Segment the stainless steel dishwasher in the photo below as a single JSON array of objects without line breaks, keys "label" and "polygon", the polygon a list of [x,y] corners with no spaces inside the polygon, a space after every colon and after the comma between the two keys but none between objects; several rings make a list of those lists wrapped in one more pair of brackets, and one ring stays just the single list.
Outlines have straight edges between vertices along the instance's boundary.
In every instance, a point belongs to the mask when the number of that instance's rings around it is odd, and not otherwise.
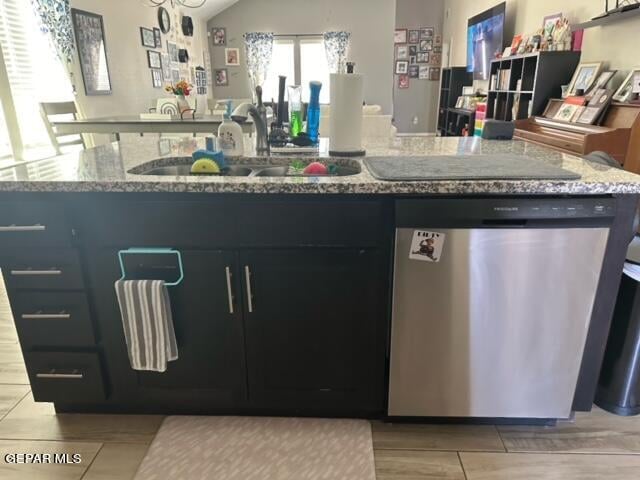
[{"label": "stainless steel dishwasher", "polygon": [[613,200],[604,198],[578,199],[534,199],[400,200],[396,202],[396,241],[388,415],[392,416],[522,418],[552,419],[569,418],[611,223],[615,214]]}]

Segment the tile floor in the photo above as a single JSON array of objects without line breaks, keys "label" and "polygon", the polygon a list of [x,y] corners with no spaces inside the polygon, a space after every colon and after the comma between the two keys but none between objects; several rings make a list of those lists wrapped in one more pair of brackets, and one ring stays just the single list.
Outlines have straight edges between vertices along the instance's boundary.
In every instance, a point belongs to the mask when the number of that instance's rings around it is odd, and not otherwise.
[{"label": "tile floor", "polygon": [[[552,480],[634,480],[640,477],[640,418],[620,418],[596,409],[588,414],[578,414],[576,422],[555,427],[511,427],[444,425],[391,425],[380,422],[372,422],[377,475],[378,480],[515,480],[519,479]],[[90,415],[55,415],[51,404],[33,403],[6,296],[0,278],[0,480],[127,480],[133,477],[162,420],[162,416]],[[4,463],[5,454],[18,453],[81,453],[83,462],[73,465],[17,465]]]}]

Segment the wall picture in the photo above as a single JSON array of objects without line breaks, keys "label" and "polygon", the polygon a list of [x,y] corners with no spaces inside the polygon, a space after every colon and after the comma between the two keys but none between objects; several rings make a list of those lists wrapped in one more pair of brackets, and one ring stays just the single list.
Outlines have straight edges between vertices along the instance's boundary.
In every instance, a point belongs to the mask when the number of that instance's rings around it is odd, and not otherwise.
[{"label": "wall picture", "polygon": [[142,46],[149,48],[156,48],[156,41],[153,30],[145,27],[140,27],[140,31],[141,39]]},{"label": "wall picture", "polygon": [[240,52],[238,48],[225,48],[225,64],[228,66],[240,66]]},{"label": "wall picture", "polygon": [[155,27],[153,30],[155,42],[155,48],[161,49],[162,47],[162,42],[161,31],[159,28]]},{"label": "wall picture", "polygon": [[167,41],[167,51],[169,55],[171,63],[172,62],[177,63],[179,62],[178,49],[176,44],[171,42]]},{"label": "wall picture", "polygon": [[149,68],[158,69],[162,69],[162,64],[161,57],[160,53],[155,51],[149,50],[147,50],[148,64]]},{"label": "wall picture", "polygon": [[164,80],[171,83],[172,79],[171,66],[169,56],[170,55],[162,53],[164,54],[161,54],[162,72]]},{"label": "wall picture", "polygon": [[430,56],[429,61],[431,64],[438,65],[438,66],[441,65],[441,54],[431,53]]},{"label": "wall picture", "polygon": [[72,18],[81,70],[84,82],[86,95],[101,95],[110,94],[112,90],[108,66],[106,45],[104,37],[104,28],[102,16],[76,9],[72,9]]},{"label": "wall picture", "polygon": [[409,65],[408,61],[396,61],[395,72],[395,74],[400,75],[407,74]]},{"label": "wall picture", "polygon": [[418,52],[418,48],[416,45],[413,45],[409,46],[409,55],[412,56],[416,56]]},{"label": "wall picture", "polygon": [[417,65],[410,65],[409,68],[409,77],[412,78],[419,78],[419,66]]},{"label": "wall picture", "polygon": [[407,39],[408,35],[406,29],[396,29],[394,33],[394,43],[399,44],[403,44],[407,43]]},{"label": "wall picture", "polygon": [[418,53],[417,58],[417,63],[429,63],[430,57],[429,53]]},{"label": "wall picture", "polygon": [[428,80],[429,78],[429,67],[425,65],[420,65],[419,68],[419,76],[418,78],[422,80]]},{"label": "wall picture", "polygon": [[434,81],[438,81],[440,80],[441,70],[439,67],[430,67],[429,70],[429,80]]},{"label": "wall picture", "polygon": [[424,27],[420,29],[420,38],[423,39],[431,39],[434,35],[434,28],[432,27]]},{"label": "wall picture", "polygon": [[211,31],[212,42],[214,46],[226,46],[227,42],[226,37],[226,28],[220,28],[214,27]]},{"label": "wall picture", "polygon": [[398,88],[401,89],[408,89],[409,87],[409,76],[406,74],[402,74],[404,75],[399,75],[398,80]]},{"label": "wall picture", "polygon": [[215,69],[214,74],[215,86],[227,86],[229,85],[228,78],[228,73],[227,69]]},{"label": "wall picture", "polygon": [[419,51],[422,52],[430,52],[433,48],[433,40],[431,39],[425,39],[420,41],[419,47]]},{"label": "wall picture", "polygon": [[152,84],[154,88],[161,88],[163,84],[163,77],[162,70],[156,69],[151,69],[152,80]]},{"label": "wall picture", "polygon": [[174,84],[178,83],[180,80],[180,71],[177,69],[172,69],[171,72],[172,76],[172,80]]},{"label": "wall picture", "polygon": [[407,46],[408,45],[399,45],[397,46],[396,47],[396,59],[399,60],[408,60],[409,54],[409,50]]},{"label": "wall picture", "polygon": [[419,43],[420,35],[420,30],[409,30],[408,35],[408,43],[415,44]]}]

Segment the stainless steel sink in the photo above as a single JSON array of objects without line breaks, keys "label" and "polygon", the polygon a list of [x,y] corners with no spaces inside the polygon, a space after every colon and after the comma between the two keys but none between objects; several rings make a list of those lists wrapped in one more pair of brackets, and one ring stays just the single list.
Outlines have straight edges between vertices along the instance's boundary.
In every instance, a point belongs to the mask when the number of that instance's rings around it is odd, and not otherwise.
[{"label": "stainless steel sink", "polygon": [[262,177],[282,177],[287,175],[289,170],[289,166],[273,166],[254,170],[251,176]]},{"label": "stainless steel sink", "polygon": [[[191,173],[191,165],[183,164],[179,165],[176,165],[152,168],[152,169],[140,173],[143,175],[174,176],[203,175],[208,175],[206,174],[195,174]],[[253,170],[247,167],[236,165],[232,165],[221,174],[224,176],[249,176]]]}]

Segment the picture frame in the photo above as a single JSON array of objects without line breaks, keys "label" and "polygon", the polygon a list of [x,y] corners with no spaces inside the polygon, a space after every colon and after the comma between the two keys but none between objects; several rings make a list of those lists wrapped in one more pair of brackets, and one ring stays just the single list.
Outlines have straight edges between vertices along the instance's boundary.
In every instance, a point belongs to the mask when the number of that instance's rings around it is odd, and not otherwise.
[{"label": "picture frame", "polygon": [[441,47],[442,45],[442,35],[435,35],[434,38],[434,46]]},{"label": "picture frame", "polygon": [[632,70],[625,79],[613,96],[613,100],[618,102],[625,103],[632,99],[633,93],[633,80],[636,74],[640,74],[640,66]]},{"label": "picture frame", "polygon": [[162,34],[160,28],[154,26],[153,30],[155,41],[155,48],[161,49],[162,47]]},{"label": "picture frame", "polygon": [[159,52],[151,50],[147,50],[148,66],[149,68],[156,69],[162,69],[162,64],[161,55]]},{"label": "picture frame", "polygon": [[227,69],[215,69],[214,72],[214,85],[218,87],[223,86],[229,86],[228,71]]},{"label": "picture frame", "polygon": [[408,89],[410,85],[409,75],[407,74],[403,74],[398,76],[398,88],[401,89]]},{"label": "picture frame", "polygon": [[211,31],[212,42],[213,46],[227,46],[227,37],[226,28],[218,27],[213,27]]},{"label": "picture frame", "polygon": [[441,72],[441,68],[439,67],[429,67],[429,80],[434,81],[438,81],[440,80]]},{"label": "picture frame", "polygon": [[592,63],[583,63],[579,64],[569,85],[568,92],[568,96],[575,96],[578,89],[583,89],[586,94],[597,79],[603,67],[603,62],[594,62]]},{"label": "picture frame", "polygon": [[432,52],[441,54],[442,52],[442,46],[438,46],[434,45]]},{"label": "picture frame", "polygon": [[395,68],[395,74],[398,75],[404,75],[408,73],[408,69],[409,65],[408,61],[396,61]]},{"label": "picture frame", "polygon": [[395,29],[394,34],[394,43],[397,44],[406,44],[407,42],[408,33],[407,29]]},{"label": "picture frame", "polygon": [[77,9],[71,9],[72,18],[79,61],[86,95],[108,95],[112,93],[112,89],[108,63],[107,48],[105,38],[103,16]]},{"label": "picture frame", "polygon": [[429,67],[425,65],[419,65],[419,79],[424,80],[429,80]]},{"label": "picture frame", "polygon": [[431,39],[434,35],[434,28],[432,27],[424,27],[420,29],[420,38],[421,40],[426,39]]},{"label": "picture frame", "polygon": [[418,52],[418,49],[417,45],[410,45],[409,48],[409,56],[416,56]]},{"label": "picture frame", "polygon": [[580,107],[580,105],[573,104],[569,103],[563,103],[555,115],[553,119],[559,121],[570,122],[574,116],[576,112]]},{"label": "picture frame", "polygon": [[601,72],[598,78],[589,91],[586,97],[589,101],[592,97],[594,92],[599,91],[597,90],[604,89],[608,85],[617,72],[617,70],[609,70]]},{"label": "picture frame", "polygon": [[409,65],[409,73],[408,73],[410,78],[415,78],[416,80],[419,76],[419,69],[418,65]]},{"label": "picture frame", "polygon": [[181,79],[180,71],[177,69],[172,69],[171,72],[172,77],[172,81],[174,84],[178,83]]},{"label": "picture frame", "polygon": [[432,51],[433,47],[433,43],[432,39],[424,39],[420,41],[419,47],[419,51],[422,52],[428,52]]},{"label": "picture frame", "polygon": [[177,44],[174,43],[167,40],[167,53],[169,54],[170,60],[170,61],[174,63],[178,63],[179,62],[178,49]]},{"label": "picture frame", "polygon": [[153,88],[162,88],[163,84],[163,74],[162,70],[158,69],[151,69],[152,82]]},{"label": "picture frame", "polygon": [[437,53],[431,53],[429,57],[429,63],[430,63],[437,66],[441,65],[442,57],[441,59],[441,54]]},{"label": "picture frame", "polygon": [[410,65],[418,64],[417,63],[417,57],[416,55],[412,55],[409,57],[409,61]]},{"label": "picture frame", "polygon": [[409,58],[409,47],[406,45],[397,45],[396,48],[396,60],[408,60]]},{"label": "picture frame", "polygon": [[563,14],[561,13],[558,13],[554,14],[548,15],[543,18],[543,23],[542,27],[545,33],[547,33],[549,28],[553,26],[554,28],[556,24],[556,23],[563,18]]},{"label": "picture frame", "polygon": [[240,66],[240,52],[239,48],[225,48],[225,66]]},{"label": "picture frame", "polygon": [[607,89],[599,89],[587,106],[583,110],[580,115],[576,120],[577,123],[595,125],[600,119],[605,111],[609,106],[613,99],[613,90]]},{"label": "picture frame", "polygon": [[420,37],[420,30],[409,30],[408,35],[408,43],[412,44],[416,44],[419,43]]},{"label": "picture frame", "polygon": [[419,52],[417,56],[417,63],[422,64],[429,63],[430,58],[430,54],[427,52]]},{"label": "picture frame", "polygon": [[172,81],[172,77],[170,59],[168,54],[162,52],[161,57],[162,69],[163,77],[165,81],[170,82]]},{"label": "picture frame", "polygon": [[464,96],[459,96],[457,99],[455,106],[455,108],[459,109],[463,108],[465,100]]},{"label": "picture frame", "polygon": [[140,31],[141,41],[142,46],[149,48],[156,48],[156,41],[153,29],[148,28],[144,27],[140,27]]}]

